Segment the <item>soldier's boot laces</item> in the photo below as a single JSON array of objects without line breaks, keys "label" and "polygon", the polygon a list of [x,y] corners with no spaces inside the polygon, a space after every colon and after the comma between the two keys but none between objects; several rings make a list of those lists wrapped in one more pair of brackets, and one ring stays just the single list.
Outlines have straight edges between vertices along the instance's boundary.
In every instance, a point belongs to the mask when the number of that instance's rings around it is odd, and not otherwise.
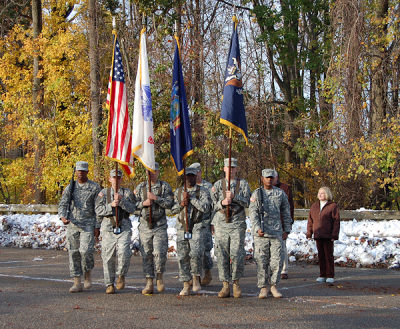
[{"label": "soldier's boot laces", "polygon": [[223,283],[223,287],[219,293],[218,292],[218,297],[221,298],[225,298],[230,297],[230,289],[229,282],[224,281]]},{"label": "soldier's boot laces", "polygon": [[268,288],[266,287],[262,287],[260,291],[259,298],[262,299],[268,298]]},{"label": "soldier's boot laces", "polygon": [[242,296],[242,291],[239,284],[239,279],[233,281],[233,294],[234,298],[241,298]]},{"label": "soldier's boot laces", "polygon": [[210,283],[212,280],[211,270],[206,270],[205,273],[205,275],[201,282],[201,285],[204,286],[210,284]]},{"label": "soldier's boot laces", "polygon": [[115,293],[115,289],[113,284],[111,285],[109,285],[106,290],[106,294],[113,294]]},{"label": "soldier's boot laces", "polygon": [[119,275],[117,280],[117,284],[116,287],[119,291],[120,290],[124,289],[125,285],[125,277],[120,275]]},{"label": "soldier's boot laces", "polygon": [[156,284],[157,282],[157,288],[158,292],[161,292],[165,290],[165,285],[163,281],[163,278],[162,273],[157,273],[157,279]]},{"label": "soldier's boot laces", "polygon": [[142,294],[144,295],[149,294],[153,294],[154,289],[153,284],[153,278],[147,278],[147,282],[146,287],[142,290]]},{"label": "soldier's boot laces", "polygon": [[193,276],[193,286],[192,290],[195,292],[197,292],[201,290],[200,279],[200,277],[198,276]]},{"label": "soldier's boot laces", "polygon": [[86,289],[90,289],[92,286],[91,275],[91,271],[89,271],[84,273],[84,288]]},{"label": "soldier's boot laces", "polygon": [[190,294],[190,286],[189,281],[185,281],[184,284],[184,286],[182,290],[179,295],[182,296],[189,296]]},{"label": "soldier's boot laces", "polygon": [[276,285],[272,285],[274,286],[271,286],[271,292],[273,296],[273,297],[278,298],[282,298],[282,294],[278,291]]},{"label": "soldier's boot laces", "polygon": [[74,284],[70,289],[69,291],[72,293],[81,292],[83,290],[81,281],[81,277],[80,276],[78,277],[74,277]]}]

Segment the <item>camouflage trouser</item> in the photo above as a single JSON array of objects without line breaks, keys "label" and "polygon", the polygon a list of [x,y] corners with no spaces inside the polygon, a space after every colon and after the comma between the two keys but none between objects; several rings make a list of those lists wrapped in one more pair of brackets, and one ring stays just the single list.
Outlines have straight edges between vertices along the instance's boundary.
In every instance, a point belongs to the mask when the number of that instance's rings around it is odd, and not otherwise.
[{"label": "camouflage trouser", "polygon": [[[270,283],[272,285],[277,285],[280,281],[281,269],[282,271],[283,258],[282,245],[283,241],[281,237],[277,238],[260,237],[254,236],[254,256],[257,266],[257,270],[258,282],[257,286],[260,288],[265,287]],[[271,274],[269,276],[268,268],[270,267]]]},{"label": "camouflage trouser", "polygon": [[183,282],[192,280],[192,276],[200,276],[202,271],[204,249],[203,234],[204,230],[202,226],[202,222],[194,225],[192,236],[192,239],[184,240],[184,231],[179,229],[177,231],[177,249],[179,268],[179,281]]},{"label": "camouflage trouser", "polygon": [[139,239],[140,251],[142,256],[143,262],[143,268],[144,276],[150,278],[154,278],[156,273],[164,273],[166,264],[168,247],[168,243],[167,224],[162,226],[151,229],[148,228],[147,223],[141,223],[139,227]]},{"label": "camouflage trouser", "polygon": [[101,231],[102,241],[102,250],[101,254],[103,261],[104,280],[106,286],[114,284],[115,280],[116,256],[118,256],[118,264],[117,275],[126,276],[130,264],[130,260],[132,253],[130,246],[132,232],[131,230],[125,231],[120,234],[115,234],[109,231]]},{"label": "camouflage trouser", "polygon": [[71,223],[67,225],[67,246],[69,253],[69,259],[70,275],[73,277],[80,277],[83,273],[91,270],[94,266],[94,256],[93,258],[95,240],[94,242],[94,226],[86,226],[81,228]]},{"label": "camouflage trouser", "polygon": [[288,260],[287,243],[286,245],[287,240],[283,240],[282,247],[283,258],[283,262],[282,273],[288,274]]},{"label": "camouflage trouser", "polygon": [[206,223],[206,227],[204,229],[204,262],[203,267],[204,265],[204,270],[210,270],[212,269],[214,264],[210,251],[212,250],[213,246],[213,242],[211,230],[211,225]]},{"label": "camouflage trouser", "polygon": [[[219,279],[224,282],[239,279],[243,276],[244,270],[245,250],[244,246],[245,238],[245,227],[223,228],[215,227],[215,251],[217,256],[218,262]],[[232,267],[232,274],[231,271],[231,265]]]}]

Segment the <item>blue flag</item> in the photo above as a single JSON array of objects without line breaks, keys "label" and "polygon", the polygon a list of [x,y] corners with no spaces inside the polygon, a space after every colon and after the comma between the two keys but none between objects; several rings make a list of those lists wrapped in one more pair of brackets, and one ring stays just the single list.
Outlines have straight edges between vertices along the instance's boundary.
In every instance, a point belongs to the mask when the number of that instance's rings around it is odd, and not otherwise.
[{"label": "blue flag", "polygon": [[177,36],[176,41],[173,72],[172,89],[171,99],[170,120],[170,132],[171,154],[175,167],[179,175],[182,175],[184,171],[184,167],[183,160],[193,153],[191,130],[184,83],[180,58],[179,46]]},{"label": "blue flag", "polygon": [[244,136],[247,145],[248,139],[247,125],[243,100],[243,89],[241,69],[241,62],[237,29],[237,20],[235,15],[233,18],[233,30],[230,47],[226,68],[225,75],[223,94],[222,110],[221,111],[220,123],[225,124]]}]

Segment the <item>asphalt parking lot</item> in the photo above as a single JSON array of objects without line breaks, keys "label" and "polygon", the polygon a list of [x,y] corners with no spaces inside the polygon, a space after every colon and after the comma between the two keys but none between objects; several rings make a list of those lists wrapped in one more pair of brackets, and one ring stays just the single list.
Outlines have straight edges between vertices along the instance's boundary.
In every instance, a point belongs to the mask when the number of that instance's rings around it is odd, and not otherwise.
[{"label": "asphalt parking lot", "polygon": [[178,280],[178,265],[175,259],[168,259],[165,276],[166,291],[149,296],[144,296],[140,293],[146,283],[142,275],[142,262],[140,257],[132,256],[130,270],[126,280],[127,287],[113,295],[106,295],[102,277],[102,263],[100,254],[95,255],[95,267],[93,271],[93,288],[76,294],[68,293],[73,281],[69,276],[68,253],[63,251],[17,248],[0,248],[0,328],[202,328],[339,328],[359,327],[374,328],[400,328],[400,271],[395,269],[379,269],[336,267],[336,279],[333,285],[315,282],[318,272],[318,265],[291,264],[289,275],[289,279],[281,281],[280,290],[284,297],[280,299],[269,298],[262,300],[258,298],[259,290],[256,286],[256,268],[254,263],[248,262],[245,268],[245,276],[241,281],[243,298],[239,299],[232,298],[222,299],[216,297],[222,285],[219,281],[216,263],[212,272],[214,280],[201,291],[188,297],[179,297],[182,285]]}]

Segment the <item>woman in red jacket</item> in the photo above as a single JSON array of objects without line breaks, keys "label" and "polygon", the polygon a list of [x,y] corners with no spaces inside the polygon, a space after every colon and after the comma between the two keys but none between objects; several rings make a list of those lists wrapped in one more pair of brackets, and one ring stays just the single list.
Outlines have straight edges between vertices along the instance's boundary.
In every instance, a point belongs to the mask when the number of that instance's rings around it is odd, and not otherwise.
[{"label": "woman in red jacket", "polygon": [[336,203],[332,202],[332,193],[328,187],[322,187],[318,193],[319,202],[313,204],[310,209],[307,227],[307,238],[311,240],[313,233],[317,246],[320,272],[320,275],[317,279],[318,282],[323,282],[334,283],[334,258],[333,254],[334,246],[334,240],[338,240],[340,225],[340,216],[339,209]]}]

